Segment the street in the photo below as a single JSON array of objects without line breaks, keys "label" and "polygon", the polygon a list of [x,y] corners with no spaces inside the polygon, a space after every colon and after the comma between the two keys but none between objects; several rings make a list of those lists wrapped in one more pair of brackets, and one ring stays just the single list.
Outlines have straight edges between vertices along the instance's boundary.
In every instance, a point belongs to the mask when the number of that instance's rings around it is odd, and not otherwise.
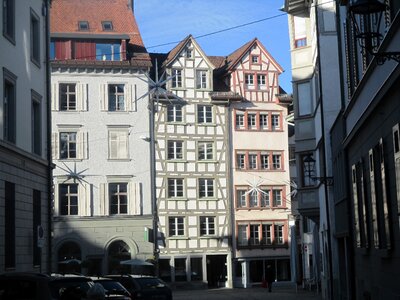
[{"label": "street", "polygon": [[299,288],[297,292],[293,289],[278,289],[269,293],[267,289],[262,288],[240,289],[231,289],[224,288],[220,289],[192,290],[177,290],[173,291],[173,300],[210,300],[233,299],[259,300],[272,299],[288,300],[291,299],[314,300],[318,300],[322,299],[321,295],[314,291],[306,291],[300,288]]}]

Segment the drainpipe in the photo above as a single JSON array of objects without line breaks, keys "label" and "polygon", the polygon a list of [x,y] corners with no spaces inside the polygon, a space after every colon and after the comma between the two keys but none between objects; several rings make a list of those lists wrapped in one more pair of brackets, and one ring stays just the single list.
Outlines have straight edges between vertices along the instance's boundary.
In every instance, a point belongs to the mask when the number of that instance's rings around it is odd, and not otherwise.
[{"label": "drainpipe", "polygon": [[47,228],[48,238],[47,272],[51,274],[52,266],[52,197],[53,191],[52,184],[53,186],[52,177],[53,164],[52,162],[51,139],[52,126],[51,125],[51,93],[50,89],[51,83],[50,52],[50,46],[50,4],[51,0],[44,0],[44,7],[46,43],[45,42],[46,48],[45,54],[46,58],[46,93],[47,107],[46,111],[47,125],[47,161],[48,165],[47,169],[48,189],[48,204],[47,202],[48,212]]},{"label": "drainpipe", "polygon": [[[328,287],[329,299],[334,299],[333,294],[333,274],[332,265],[333,267],[332,259],[331,226],[330,221],[329,196],[328,185],[324,181],[325,206],[326,220],[327,226],[326,233],[327,231],[328,260],[329,274]],[[319,73],[319,88],[320,96],[321,118],[321,123],[322,145],[322,159],[324,168],[323,169],[323,178],[327,178],[326,161],[326,151],[325,132],[324,111],[323,104],[322,75],[323,74]],[[318,62],[319,68],[321,71],[321,62],[320,39],[319,27],[318,10],[318,4],[313,7],[315,8],[316,28]],[[321,249],[325,250],[324,245]]]}]

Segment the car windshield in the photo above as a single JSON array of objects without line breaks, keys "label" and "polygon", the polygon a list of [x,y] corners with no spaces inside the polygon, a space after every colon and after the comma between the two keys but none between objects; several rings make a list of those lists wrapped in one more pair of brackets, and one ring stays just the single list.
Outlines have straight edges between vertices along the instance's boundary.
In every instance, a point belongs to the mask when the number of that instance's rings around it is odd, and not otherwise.
[{"label": "car windshield", "polygon": [[96,280],[93,282],[100,283],[106,290],[111,291],[115,290],[116,291],[125,291],[125,289],[119,282],[112,280]]},{"label": "car windshield", "polygon": [[53,298],[58,299],[68,299],[69,296],[72,299],[85,296],[87,292],[94,283],[90,279],[74,278],[64,278],[62,279],[57,279],[50,282],[50,287],[51,293]]},{"label": "car windshield", "polygon": [[136,278],[136,280],[140,286],[140,287],[144,289],[148,288],[159,287],[163,287],[166,285],[160,279],[156,278],[147,278],[143,277],[141,278]]}]

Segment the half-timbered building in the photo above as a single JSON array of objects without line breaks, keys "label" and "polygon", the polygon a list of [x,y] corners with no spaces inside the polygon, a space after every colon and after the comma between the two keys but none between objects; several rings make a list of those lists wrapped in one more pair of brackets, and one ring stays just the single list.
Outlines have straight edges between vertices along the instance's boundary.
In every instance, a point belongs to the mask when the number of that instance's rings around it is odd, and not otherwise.
[{"label": "half-timbered building", "polygon": [[[225,83],[230,93],[226,94],[226,99],[232,99],[232,94],[243,96],[241,101],[229,101],[231,128],[230,152],[231,160],[230,165],[232,177],[231,186],[232,193],[230,199],[233,210],[232,220],[233,230],[234,282],[236,286],[248,287],[261,282],[267,277],[266,269],[272,270],[274,279],[278,281],[290,280],[289,234],[290,196],[290,181],[288,157],[288,133],[285,119],[287,115],[287,103],[277,97],[281,92],[278,79],[279,75],[283,70],[261,43],[258,39],[253,39],[225,58],[220,66],[219,80]],[[211,98],[219,99],[224,97],[223,91],[215,91]],[[217,61],[218,57],[213,58]]]}]

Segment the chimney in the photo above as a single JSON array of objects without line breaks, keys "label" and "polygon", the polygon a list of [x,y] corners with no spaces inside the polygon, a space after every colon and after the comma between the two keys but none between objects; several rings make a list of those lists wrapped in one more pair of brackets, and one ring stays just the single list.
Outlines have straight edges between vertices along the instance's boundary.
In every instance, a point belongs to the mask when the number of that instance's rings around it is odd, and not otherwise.
[{"label": "chimney", "polygon": [[127,4],[128,8],[132,10],[132,13],[134,13],[134,0],[127,0]]}]

